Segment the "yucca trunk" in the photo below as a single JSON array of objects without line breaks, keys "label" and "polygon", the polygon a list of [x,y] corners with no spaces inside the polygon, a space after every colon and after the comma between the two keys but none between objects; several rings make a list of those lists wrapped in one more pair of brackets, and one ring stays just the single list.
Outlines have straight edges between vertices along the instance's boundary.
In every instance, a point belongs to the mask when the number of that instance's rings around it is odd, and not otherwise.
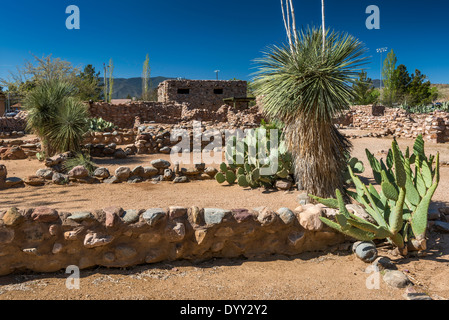
[{"label": "yucca trunk", "polygon": [[304,119],[297,119],[295,122],[287,123],[285,129],[285,136],[288,143],[288,147],[292,154],[295,168],[295,176],[299,190],[306,190],[310,193],[315,194],[320,194],[321,197],[332,197],[336,188],[342,188],[344,183],[342,173],[345,169],[347,165],[347,159],[352,147],[351,143],[343,136],[339,132],[332,123],[322,122],[315,122]]}]

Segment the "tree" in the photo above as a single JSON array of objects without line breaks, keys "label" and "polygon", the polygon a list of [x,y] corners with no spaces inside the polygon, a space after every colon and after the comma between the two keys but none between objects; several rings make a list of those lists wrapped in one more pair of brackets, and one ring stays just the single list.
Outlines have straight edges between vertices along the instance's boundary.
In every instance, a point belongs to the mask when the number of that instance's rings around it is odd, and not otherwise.
[{"label": "tree", "polygon": [[145,102],[146,101],[150,100],[150,92],[151,84],[149,83],[151,80],[150,76],[151,74],[151,69],[149,65],[149,56],[147,53],[146,58],[146,59],[143,65],[142,82],[142,98]]},{"label": "tree", "polygon": [[103,63],[103,69],[104,73],[103,74],[103,98],[105,102],[108,102],[109,100],[108,95],[109,93],[107,73],[108,71],[108,65],[107,67],[105,63]]},{"label": "tree", "polygon": [[28,129],[32,131],[40,137],[45,151],[48,156],[53,155],[58,152],[72,151],[76,152],[80,150],[83,137],[87,129],[87,125],[88,113],[87,106],[76,97],[77,89],[66,81],[62,81],[55,79],[41,81],[27,96],[24,101],[24,109],[28,111],[27,124]]},{"label": "tree", "polygon": [[111,102],[113,95],[114,78],[113,75],[114,68],[113,61],[114,60],[110,59],[109,64],[109,84],[108,82],[109,91],[108,102]]},{"label": "tree", "polygon": [[432,102],[432,98],[431,85],[430,81],[424,81],[428,78],[423,74],[417,69],[416,69],[414,74],[412,74],[411,79],[409,86],[408,93],[408,99],[407,103],[411,106],[414,106],[430,104]]},{"label": "tree", "polygon": [[367,73],[363,69],[359,74],[359,78],[355,81],[353,85],[353,89],[355,93],[355,98],[353,101],[354,104],[359,105],[366,105],[375,103],[378,98],[380,94],[378,90],[374,89],[372,81],[370,78],[367,78]]},{"label": "tree", "polygon": [[384,88],[382,94],[382,102],[388,106],[392,106],[396,101],[396,92],[397,94],[394,78],[395,69],[396,69],[397,58],[392,48],[392,50],[388,53],[386,60],[385,58],[384,63],[382,74],[384,81]]},{"label": "tree", "polygon": [[344,187],[343,175],[352,146],[349,140],[342,135],[334,125],[333,120],[335,116],[348,109],[354,94],[352,86],[366,58],[362,57],[366,50],[360,41],[346,33],[326,32],[325,46],[326,50],[322,51],[323,34],[321,29],[310,28],[297,34],[293,38],[290,34],[289,45],[270,47],[263,58],[257,59],[259,70],[254,80],[257,95],[262,97],[263,111],[271,118],[285,123],[285,140],[294,159],[296,180],[299,188],[322,197],[334,196],[336,189]]},{"label": "tree", "polygon": [[85,66],[84,70],[78,74],[74,81],[74,84],[78,90],[77,96],[83,101],[87,101],[90,100],[95,101],[99,101],[101,98],[100,76],[100,72],[96,72],[94,67],[90,64]]},{"label": "tree", "polygon": [[111,58],[108,65],[104,64],[103,62],[104,72],[103,91],[104,101],[110,103],[112,98],[113,92],[113,87],[114,83],[113,72],[114,68],[113,61]]},{"label": "tree", "polygon": [[72,83],[79,72],[79,68],[73,67],[71,63],[65,60],[58,58],[53,58],[51,54],[40,58],[33,54],[34,61],[25,61],[24,67],[16,67],[16,72],[9,72],[9,79],[1,79],[0,82],[4,87],[8,87],[9,92],[18,96],[24,96],[34,88],[43,82],[55,80],[65,81]]},{"label": "tree", "polygon": [[399,102],[403,102],[406,98],[411,80],[411,78],[409,74],[405,65],[402,64],[398,66],[394,72],[393,77],[393,85],[396,89],[396,101]]}]

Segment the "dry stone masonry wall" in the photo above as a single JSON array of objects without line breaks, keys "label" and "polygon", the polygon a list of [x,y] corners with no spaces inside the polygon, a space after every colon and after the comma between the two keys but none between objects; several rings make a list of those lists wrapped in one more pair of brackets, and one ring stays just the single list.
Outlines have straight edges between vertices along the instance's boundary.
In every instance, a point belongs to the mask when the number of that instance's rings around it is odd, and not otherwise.
[{"label": "dry stone masonry wall", "polygon": [[392,135],[396,137],[411,139],[415,139],[420,133],[428,141],[439,143],[449,142],[449,113],[437,111],[429,114],[412,114],[403,109],[395,108],[387,108],[371,106],[353,106],[351,110],[336,121],[336,123],[342,126],[348,126],[365,130],[373,131],[381,135]]},{"label": "dry stone masonry wall", "polygon": [[229,98],[243,98],[247,96],[247,81],[224,81],[202,80],[166,80],[159,85],[158,90],[158,101],[166,103],[188,103],[192,109],[206,109],[210,111],[216,111],[224,104],[222,99]]},{"label": "dry stone masonry wall", "polygon": [[325,250],[328,246],[341,243],[344,239],[342,235],[324,226],[318,218],[326,212],[321,206],[305,205],[297,208],[293,211],[287,208],[281,208],[275,212],[265,207],[250,209],[228,209],[172,206],[167,208],[133,209],[125,209],[118,207],[110,207],[97,210],[77,212],[60,212],[52,208],[42,207],[25,209],[11,208],[0,213],[0,275],[29,270],[37,272],[54,272],[73,264],[82,269],[96,266],[115,267],[127,267],[141,264],[182,259],[201,260],[217,257],[233,258],[242,256],[250,258],[268,256],[272,254],[294,255],[307,251]]},{"label": "dry stone masonry wall", "polygon": [[15,137],[22,136],[26,128],[26,112],[21,112],[14,117],[0,117],[0,138],[11,138]]}]

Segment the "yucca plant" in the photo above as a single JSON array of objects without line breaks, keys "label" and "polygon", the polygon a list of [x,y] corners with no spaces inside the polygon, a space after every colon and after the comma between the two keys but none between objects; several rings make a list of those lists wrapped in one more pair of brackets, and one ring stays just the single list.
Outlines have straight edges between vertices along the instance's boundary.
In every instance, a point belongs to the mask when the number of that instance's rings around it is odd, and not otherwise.
[{"label": "yucca plant", "polygon": [[284,132],[288,148],[293,158],[296,178],[299,188],[322,197],[332,196],[336,189],[344,189],[343,171],[345,171],[352,146],[348,139],[343,136],[334,125],[333,118],[349,107],[354,95],[352,86],[366,60],[364,56],[366,49],[361,42],[349,34],[327,31],[323,33],[321,29],[309,28],[295,34],[295,41],[281,47],[273,46],[265,53],[264,57],[255,61],[260,65],[254,80],[257,95],[262,97],[263,110],[268,117],[281,121],[285,124]]},{"label": "yucca plant", "polygon": [[74,86],[66,82],[55,80],[49,80],[41,83],[26,96],[24,103],[24,109],[28,111],[27,126],[29,130],[36,133],[40,138],[42,142],[44,150],[47,156],[51,156],[58,152],[73,151],[80,151],[83,136],[87,130],[88,111],[86,106],[75,97],[76,93]]}]

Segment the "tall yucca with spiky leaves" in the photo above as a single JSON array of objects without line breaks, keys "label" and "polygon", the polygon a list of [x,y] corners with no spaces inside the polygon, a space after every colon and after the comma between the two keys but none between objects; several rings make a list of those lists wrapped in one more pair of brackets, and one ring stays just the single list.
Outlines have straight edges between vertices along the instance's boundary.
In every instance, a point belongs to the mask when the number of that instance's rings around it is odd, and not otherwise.
[{"label": "tall yucca with spiky leaves", "polygon": [[47,155],[52,155],[58,152],[73,151],[79,151],[81,146],[83,136],[87,129],[88,110],[86,105],[74,97],[76,93],[74,86],[66,82],[55,80],[49,80],[41,83],[26,96],[24,103],[24,109],[28,111],[27,124],[28,129],[38,135],[41,139],[42,143]]},{"label": "tall yucca with spiky leaves", "polygon": [[352,85],[366,60],[364,56],[366,49],[360,41],[348,34],[327,31],[323,33],[322,29],[309,28],[295,34],[295,40],[284,46],[271,46],[264,57],[256,60],[259,66],[254,81],[257,95],[262,96],[263,112],[272,119],[277,119],[285,123],[285,138],[294,159],[296,180],[300,189],[306,190],[310,193],[328,197],[334,194],[336,188],[343,188],[344,181],[342,173],[346,168],[352,145],[338,130],[332,120],[343,111],[348,109],[354,96]]}]

